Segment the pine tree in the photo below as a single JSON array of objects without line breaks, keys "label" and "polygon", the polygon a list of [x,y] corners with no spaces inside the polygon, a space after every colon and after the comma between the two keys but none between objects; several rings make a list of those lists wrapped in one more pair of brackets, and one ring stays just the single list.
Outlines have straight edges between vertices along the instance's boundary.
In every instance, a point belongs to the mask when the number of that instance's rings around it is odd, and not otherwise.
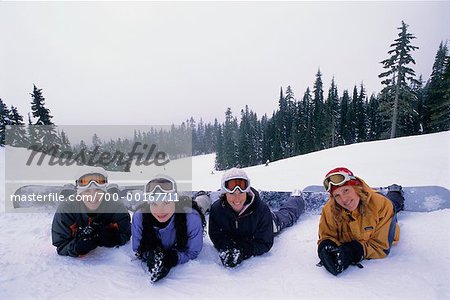
[{"label": "pine tree", "polygon": [[294,123],[296,127],[296,132],[297,139],[295,142],[295,155],[297,155],[305,153],[307,147],[306,146],[307,140],[306,142],[308,130],[308,122],[307,107],[309,104],[307,99],[305,99],[305,94],[301,101],[297,101],[297,107],[295,116]]},{"label": "pine tree", "polygon": [[324,139],[326,135],[326,130],[324,106],[323,85],[320,69],[319,69],[316,75],[316,79],[314,85],[313,93],[314,95],[312,108],[312,116],[311,129],[310,131],[312,135],[314,151],[322,150],[324,142]]},{"label": "pine tree", "polygon": [[273,136],[273,132],[272,119],[269,119],[266,114],[262,116],[261,121],[261,130],[262,134],[261,143],[262,161],[272,160],[272,154]]},{"label": "pine tree", "polygon": [[286,93],[285,100],[287,105],[283,114],[283,121],[282,119],[283,127],[283,147],[284,151],[283,156],[284,158],[291,157],[293,154],[291,135],[292,133],[292,126],[294,118],[295,108],[295,98],[294,93],[290,85],[286,89]]},{"label": "pine tree", "polygon": [[302,100],[304,110],[305,120],[305,128],[303,153],[308,153],[314,151],[314,134],[315,128],[313,122],[313,113],[314,101],[312,97],[311,92],[309,87],[307,87]]},{"label": "pine tree", "polygon": [[379,140],[381,136],[382,130],[382,121],[380,113],[379,105],[379,101],[376,96],[372,94],[369,100],[369,102],[367,106],[367,122],[368,126],[367,135],[367,140],[370,141]]},{"label": "pine tree", "polygon": [[431,76],[427,86],[425,124],[425,132],[436,132],[449,129],[449,124],[450,104],[445,95],[449,93],[450,87],[449,82],[445,79],[446,67],[448,72],[448,68],[449,62],[447,45],[441,42],[436,55]]},{"label": "pine tree", "polygon": [[252,157],[254,153],[252,147],[251,135],[250,122],[250,115],[248,105],[246,105],[245,110],[241,110],[241,120],[239,128],[239,141],[238,145],[239,157],[239,163],[242,167],[246,167],[250,165],[252,160],[254,160]]},{"label": "pine tree", "polygon": [[[54,117],[50,115],[50,110],[45,107],[45,100],[42,94],[42,89],[38,89],[34,84],[33,87],[33,93],[29,93],[32,97],[31,107],[32,111],[32,116],[38,120],[33,125],[39,125],[32,129],[30,129],[30,125],[28,131],[30,142],[33,142],[32,145],[39,146],[41,147],[41,152],[52,154],[55,145],[61,145],[61,140],[57,133],[56,126],[51,120]],[[31,118],[29,116],[29,122],[31,122]]]},{"label": "pine tree", "polygon": [[205,126],[205,132],[204,136],[205,136],[204,140],[205,154],[212,153],[216,151],[215,144],[216,146],[217,137],[215,127],[216,126],[209,123]]},{"label": "pine tree", "polygon": [[379,75],[379,78],[386,78],[381,82],[385,86],[382,91],[385,96],[387,101],[392,102],[392,113],[391,132],[390,137],[394,139],[397,135],[397,131],[399,112],[400,107],[405,115],[411,114],[411,107],[406,107],[407,103],[416,99],[416,97],[410,88],[409,83],[414,81],[415,71],[407,65],[411,64],[415,64],[415,62],[411,55],[411,52],[419,48],[418,47],[411,45],[411,40],[416,38],[414,35],[407,32],[408,25],[402,20],[402,25],[398,28],[400,31],[397,38],[394,43],[390,45],[392,49],[387,53],[392,56],[382,61],[383,68],[388,70]]},{"label": "pine tree", "polygon": [[33,117],[38,118],[34,125],[54,125],[54,123],[50,120],[54,117],[50,115],[50,110],[45,107],[45,99],[42,95],[42,89],[39,89],[34,85],[33,93],[29,94],[32,96],[32,100],[31,104],[32,112]]},{"label": "pine tree", "polygon": [[[67,135],[64,131],[65,130],[61,130],[60,134],[59,135],[61,142],[61,152],[70,151],[71,149],[71,145]],[[114,153],[114,151],[110,151],[109,153]]]},{"label": "pine tree", "polygon": [[[216,133],[217,137],[216,148],[215,169],[218,170],[222,170],[226,169],[225,153],[224,152],[223,138],[222,129],[220,124],[219,123],[216,127],[217,129]],[[216,121],[217,123],[217,118]]]},{"label": "pine tree", "polygon": [[346,145],[351,143],[352,139],[351,133],[350,130],[351,122],[351,118],[349,114],[350,99],[349,95],[348,90],[344,90],[340,106],[340,119],[339,128],[340,135],[339,144],[342,145]]},{"label": "pine tree", "polygon": [[349,120],[349,124],[348,124],[350,136],[349,144],[352,144],[359,141],[358,140],[357,117],[359,113],[358,112],[358,98],[359,100],[357,87],[356,85],[354,86],[350,105],[347,114],[347,119]]},{"label": "pine tree", "polygon": [[425,128],[427,123],[426,118],[426,99],[427,89],[428,88],[424,87],[424,83],[421,75],[420,74],[418,81],[417,88],[413,91],[416,93],[417,97],[417,108],[418,130],[417,132],[421,134],[424,133]]},{"label": "pine tree", "polygon": [[363,84],[362,82],[360,86],[360,90],[359,94],[356,99],[354,115],[356,124],[355,128],[357,133],[356,135],[357,137],[357,142],[361,142],[366,141],[367,134],[366,133],[366,104],[365,106],[366,100],[366,94],[365,89]]},{"label": "pine tree", "polygon": [[450,56],[447,56],[446,62],[446,66],[444,74],[444,82],[443,87],[445,92],[443,98],[442,109],[443,107],[442,114],[439,118],[442,130],[450,130]]},{"label": "pine tree", "polygon": [[237,166],[238,162],[238,147],[237,143],[238,129],[237,119],[233,117],[232,113],[231,108],[227,108],[225,115],[225,122],[223,126],[223,156],[218,160],[221,161],[221,169],[228,169],[232,167]]},{"label": "pine tree", "polygon": [[327,143],[330,147],[335,147],[337,143],[336,139],[339,135],[339,118],[340,120],[339,111],[339,99],[337,87],[335,83],[334,76],[332,79],[331,86],[329,90],[327,99],[326,104],[326,122],[329,132],[328,136]]},{"label": "pine tree", "polygon": [[2,100],[0,97],[0,146],[4,146],[5,144],[5,136],[6,126],[11,124],[11,122],[10,117],[11,113],[7,106]]},{"label": "pine tree", "polygon": [[291,126],[291,132],[290,137],[292,153],[291,156],[293,156],[301,154],[302,142],[302,134],[301,130],[302,126],[302,118],[303,114],[302,109],[302,103],[300,100],[299,102],[295,102],[293,108],[293,118]]},{"label": "pine tree", "polygon": [[196,144],[197,153],[200,154],[204,154],[208,152],[206,152],[205,141],[206,140],[205,133],[205,127],[204,123],[202,119],[201,118],[199,122],[197,125],[196,133],[198,137],[197,146]]},{"label": "pine tree", "polygon": [[[276,153],[276,159],[280,159],[288,157],[290,152],[288,139],[288,135],[290,135],[289,125],[289,120],[290,118],[289,113],[289,109],[290,105],[288,101],[287,97],[284,96],[282,86],[280,89],[280,97],[278,103],[278,110],[275,114],[274,120],[276,125],[275,145],[274,145]],[[285,95],[290,97],[293,95]],[[291,91],[289,86],[290,93]]]},{"label": "pine tree", "polygon": [[11,106],[10,115],[9,120],[10,118],[10,125],[14,125],[11,131],[10,132],[9,140],[11,145],[17,147],[26,147],[28,146],[28,142],[26,130],[24,126],[23,118],[19,113],[17,107]]}]

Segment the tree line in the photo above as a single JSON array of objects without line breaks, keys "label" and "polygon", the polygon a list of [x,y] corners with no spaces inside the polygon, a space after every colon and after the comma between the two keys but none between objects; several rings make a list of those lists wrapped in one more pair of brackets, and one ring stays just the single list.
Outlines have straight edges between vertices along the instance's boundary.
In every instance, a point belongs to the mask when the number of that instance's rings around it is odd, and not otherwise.
[{"label": "tree line", "polygon": [[[236,166],[245,167],[264,163],[337,146],[396,137],[431,133],[450,130],[450,60],[446,43],[440,42],[429,80],[425,83],[420,75],[417,79],[413,67],[415,62],[411,53],[419,48],[411,44],[416,37],[407,31],[408,25],[402,21],[398,36],[390,46],[389,57],[381,62],[385,70],[379,75],[383,88],[379,94],[367,95],[364,85],[354,86],[353,91],[345,90],[340,94],[334,77],[328,90],[324,90],[321,71],[317,72],[312,90],[308,87],[301,97],[296,97],[291,86],[287,86],[285,90],[281,88],[278,103],[278,108],[270,117],[263,115],[260,120],[247,105],[240,113],[240,122],[229,107],[225,113],[225,122],[219,125],[215,124],[216,168],[221,170]],[[202,132],[203,125],[199,125],[198,134]]]},{"label": "tree line", "polygon": [[[152,127],[147,131],[135,130],[133,137],[102,140],[95,132],[90,142],[82,140],[78,143],[72,144],[67,134],[53,122],[50,109],[46,108],[42,90],[34,85],[31,95],[31,113],[28,113],[28,123],[24,124],[24,118],[13,105],[10,109],[0,98],[1,117],[0,140],[0,146],[8,145],[14,147],[27,148],[69,161],[74,161],[80,165],[102,166],[111,171],[130,171],[129,159],[151,160],[160,152],[167,154],[167,159],[176,159],[192,155],[191,148],[187,149],[191,144],[191,131],[185,123],[180,126],[173,125],[169,128],[163,127]],[[110,159],[111,163],[104,165],[100,156],[105,153],[113,154],[118,152],[125,155],[119,160]],[[7,125],[16,125],[8,128]]]}]

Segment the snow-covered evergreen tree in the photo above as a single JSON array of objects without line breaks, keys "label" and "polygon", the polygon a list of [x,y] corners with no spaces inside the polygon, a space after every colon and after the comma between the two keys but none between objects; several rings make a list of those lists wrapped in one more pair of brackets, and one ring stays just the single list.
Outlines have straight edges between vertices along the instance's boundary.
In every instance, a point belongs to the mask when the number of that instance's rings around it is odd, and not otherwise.
[{"label": "snow-covered evergreen tree", "polygon": [[[449,61],[447,45],[441,42],[435,58],[435,62],[434,62],[431,76],[427,84],[427,89],[425,107],[425,133],[447,130],[449,129],[450,102],[447,96],[450,90],[450,85],[448,81],[448,75]],[[445,76],[447,70],[447,79]]]},{"label": "snow-covered evergreen tree", "polygon": [[385,86],[382,91],[383,97],[392,107],[392,117],[390,135],[391,139],[397,137],[397,131],[399,120],[406,120],[410,115],[414,114],[414,107],[410,103],[418,99],[411,89],[411,83],[415,81],[415,71],[409,66],[416,63],[412,57],[411,52],[419,48],[411,45],[411,41],[417,37],[407,31],[408,25],[402,20],[402,26],[398,28],[400,31],[397,38],[390,46],[392,49],[388,51],[390,57],[382,61],[383,68],[387,70],[379,75],[379,78],[383,78],[382,84]]}]

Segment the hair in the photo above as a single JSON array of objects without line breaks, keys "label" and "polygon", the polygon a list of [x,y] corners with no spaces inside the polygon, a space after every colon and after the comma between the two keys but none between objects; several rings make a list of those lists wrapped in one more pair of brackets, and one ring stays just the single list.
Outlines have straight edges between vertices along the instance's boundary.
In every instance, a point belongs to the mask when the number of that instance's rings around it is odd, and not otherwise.
[{"label": "hair", "polygon": [[[359,196],[360,200],[357,209],[359,213],[363,216],[364,216],[368,213],[367,206],[367,200],[369,196],[369,192],[365,191],[363,187],[364,186],[356,185],[348,185],[351,187],[355,190],[355,193]],[[334,201],[332,203],[333,214],[335,222],[339,224],[340,223],[342,222],[342,208],[337,202],[334,198],[335,197],[331,196]]]},{"label": "hair", "polygon": [[[188,241],[187,218],[185,208],[192,207],[192,209],[197,211],[201,219],[203,234],[205,233],[206,220],[205,217],[197,203],[187,196],[180,196],[178,202],[175,202],[177,212],[173,214],[176,234],[176,241],[174,246],[178,250],[182,251],[186,250]],[[150,205],[146,202],[141,208],[143,218],[142,219],[142,235],[137,252],[138,256],[140,256],[147,251],[155,249],[162,246],[161,240],[157,236],[155,228],[154,230],[154,225],[162,224],[154,217],[150,210]]]}]

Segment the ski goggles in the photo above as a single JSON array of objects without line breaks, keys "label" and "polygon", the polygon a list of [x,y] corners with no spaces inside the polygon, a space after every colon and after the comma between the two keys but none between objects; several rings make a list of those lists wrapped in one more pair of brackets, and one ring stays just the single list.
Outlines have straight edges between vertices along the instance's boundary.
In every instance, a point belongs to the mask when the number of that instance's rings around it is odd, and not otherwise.
[{"label": "ski goggles", "polygon": [[324,187],[327,192],[331,192],[330,191],[333,185],[336,186],[340,186],[346,183],[351,180],[355,180],[357,178],[355,177],[343,172],[336,172],[338,173],[334,173],[330,174],[324,179],[323,184]]},{"label": "ski goggles", "polygon": [[176,184],[172,180],[165,178],[155,178],[157,179],[153,179],[146,184],[145,188],[145,192],[148,193],[153,193],[158,190],[167,193],[171,193],[176,192]]},{"label": "ski goggles", "polygon": [[108,181],[106,176],[102,174],[98,173],[89,173],[82,176],[77,180],[76,181],[77,189],[81,191],[83,191],[89,189],[95,189],[106,190],[106,188]]},{"label": "ski goggles", "polygon": [[98,173],[90,173],[82,176],[76,181],[77,187],[84,187],[88,186],[91,182],[93,182],[97,185],[102,186],[102,185],[106,185],[108,181],[107,178],[107,177],[102,174]]},{"label": "ski goggles", "polygon": [[225,181],[223,188],[228,193],[233,193],[237,191],[235,190],[239,190],[242,193],[247,192],[250,190],[250,186],[248,180],[241,178],[236,178]]}]

